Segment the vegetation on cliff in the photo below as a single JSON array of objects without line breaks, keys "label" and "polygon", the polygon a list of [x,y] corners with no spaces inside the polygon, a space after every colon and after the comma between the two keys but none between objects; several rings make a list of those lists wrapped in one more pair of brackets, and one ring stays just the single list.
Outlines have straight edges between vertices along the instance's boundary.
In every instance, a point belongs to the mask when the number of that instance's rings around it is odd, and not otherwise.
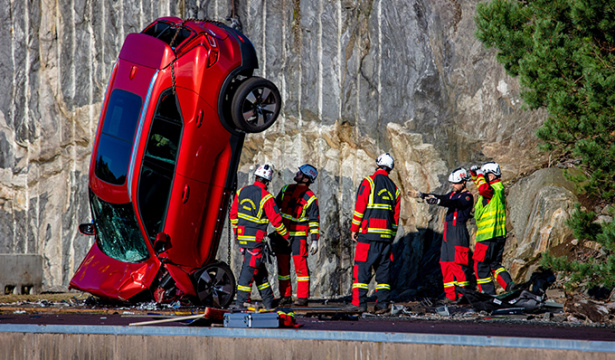
[{"label": "vegetation on cliff", "polygon": [[526,105],[531,109],[545,108],[549,116],[536,134],[543,140],[543,150],[551,152],[551,160],[567,168],[567,177],[576,183],[580,192],[601,210],[605,216],[598,222],[598,211],[589,211],[579,205],[568,223],[579,241],[594,241],[600,244],[600,250],[589,256],[573,258],[559,257],[546,253],[543,257],[543,265],[570,274],[569,286],[585,282],[591,285],[615,286],[615,227],[612,222],[615,188],[615,0],[493,0],[478,4],[475,20],[477,27],[476,36],[488,48],[497,48],[497,59],[511,76],[518,77],[523,90],[521,95]]}]

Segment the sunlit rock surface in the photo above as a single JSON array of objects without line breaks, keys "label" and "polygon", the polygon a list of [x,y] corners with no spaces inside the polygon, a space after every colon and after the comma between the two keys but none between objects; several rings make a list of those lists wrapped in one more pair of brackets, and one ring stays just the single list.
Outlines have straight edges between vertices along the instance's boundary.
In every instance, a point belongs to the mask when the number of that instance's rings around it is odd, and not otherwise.
[{"label": "sunlit rock surface", "polygon": [[[239,187],[250,183],[255,164],[271,161],[277,170],[270,189],[274,196],[284,183],[290,182],[299,165],[307,162],[316,166],[321,173],[313,188],[319,199],[321,211],[321,247],[317,256],[309,256],[314,296],[337,296],[351,293],[353,244],[348,236],[356,190],[362,178],[374,172],[374,159],[382,152],[390,152],[397,161],[392,177],[403,193],[401,223],[395,246],[392,286],[396,297],[441,293],[438,256],[444,210],[409,198],[404,194],[410,189],[443,193],[448,191],[447,176],[452,169],[492,159],[501,163],[505,185],[515,180],[508,199],[511,232],[506,262],[520,278],[539,253],[567,238],[564,222],[575,196],[570,191],[549,182],[523,179],[548,161],[536,149],[535,131],[543,119],[544,113],[522,111],[517,80],[506,75],[490,50],[486,50],[474,37],[474,11],[477,1],[441,0],[382,1],[336,0],[304,1],[292,0],[249,0],[236,2],[245,34],[253,41],[261,62],[257,74],[272,80],[279,86],[285,104],[278,123],[262,134],[248,136],[240,163]],[[43,256],[43,290],[64,289],[93,241],[77,232],[77,225],[90,219],[87,195],[89,157],[108,76],[126,35],[140,30],[157,17],[169,15],[223,20],[229,12],[227,0],[142,1],[76,0],[69,2],[11,2],[0,8],[0,18],[9,31],[0,32],[0,87],[4,89],[0,104],[0,253],[37,254]],[[229,255],[226,229],[217,256],[226,262]],[[239,251],[231,244],[231,263],[236,270],[240,262]]]}]

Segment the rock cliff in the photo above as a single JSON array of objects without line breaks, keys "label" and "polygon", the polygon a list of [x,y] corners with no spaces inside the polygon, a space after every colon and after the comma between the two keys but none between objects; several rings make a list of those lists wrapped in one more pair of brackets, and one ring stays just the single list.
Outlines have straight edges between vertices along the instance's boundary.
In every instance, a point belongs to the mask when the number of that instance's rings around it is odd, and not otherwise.
[{"label": "rock cliff", "polygon": [[[277,124],[262,134],[248,136],[240,163],[239,186],[249,183],[256,164],[271,161],[277,169],[270,191],[276,193],[284,183],[290,182],[298,166],[306,162],[315,165],[321,173],[313,188],[319,199],[321,211],[321,250],[309,260],[313,280],[312,293],[318,297],[350,294],[353,250],[349,230],[356,189],[362,178],[372,173],[376,156],[389,151],[397,161],[392,177],[404,194],[410,189],[445,193],[449,188],[446,179],[451,169],[488,160],[499,161],[508,190],[509,238],[505,263],[519,281],[523,279],[541,252],[571,236],[563,224],[576,197],[557,169],[534,171],[547,165],[546,156],[537,152],[534,132],[544,118],[544,113],[523,111],[516,79],[510,78],[474,36],[474,11],[477,0],[419,0],[397,1],[357,0],[236,0],[236,7],[246,35],[252,40],[260,58],[259,74],[277,83],[285,105]],[[6,2],[0,9],[0,18],[9,31],[0,32],[0,87],[6,89],[0,101],[0,253],[37,254],[43,256],[43,290],[63,290],[93,241],[77,233],[77,225],[90,219],[87,195],[89,157],[108,76],[126,35],[138,31],[157,17],[170,16],[223,19],[229,14],[229,0],[150,1],[75,0],[54,2]],[[437,294],[440,290],[438,255],[444,211],[403,196],[400,228],[395,244],[394,295]],[[226,260],[229,250],[224,237],[218,256]],[[239,267],[239,255],[231,243],[232,265]]]}]

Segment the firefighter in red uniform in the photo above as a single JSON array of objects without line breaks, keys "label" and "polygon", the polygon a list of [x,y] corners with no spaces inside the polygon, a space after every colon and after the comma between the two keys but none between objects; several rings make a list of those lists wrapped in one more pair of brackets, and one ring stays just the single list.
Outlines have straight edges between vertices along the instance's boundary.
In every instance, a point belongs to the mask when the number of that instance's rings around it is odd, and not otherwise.
[{"label": "firefighter in red uniform", "polygon": [[375,270],[376,290],[377,300],[375,312],[385,312],[388,308],[389,293],[391,288],[389,281],[392,256],[392,243],[397,232],[400,210],[400,192],[389,176],[390,171],[394,168],[394,159],[387,153],[379,156],[376,161],[378,167],[374,174],[364,179],[359,187],[351,227],[352,240],[357,242],[355,251],[352,292],[352,304],[346,307],[349,310],[367,311],[367,305],[366,301],[372,266]]},{"label": "firefighter in red uniform", "polygon": [[266,189],[272,178],[273,170],[271,165],[266,164],[259,166],[255,172],[255,182],[238,190],[232,205],[230,215],[231,223],[243,256],[243,262],[241,272],[237,282],[237,304],[240,308],[249,298],[252,286],[252,281],[254,280],[262,298],[264,306],[268,309],[273,309],[273,293],[268,280],[268,273],[264,263],[263,253],[264,245],[263,239],[267,233],[267,227],[269,222],[284,239],[288,239],[288,232],[282,221],[281,215],[273,197]]},{"label": "firefighter in red uniform", "polygon": [[464,288],[469,284],[467,277],[469,262],[469,234],[465,222],[472,216],[473,196],[466,188],[466,182],[470,178],[465,168],[457,168],[449,176],[448,181],[452,183],[453,191],[443,195],[417,193],[418,197],[424,198],[427,203],[433,205],[439,205],[448,208],[445,220],[443,237],[441,246],[440,261],[446,298],[451,302],[458,300],[463,295],[457,291],[457,287]]},{"label": "firefighter in red uniform", "polygon": [[[294,178],[295,184],[286,185],[281,189],[276,198],[282,214],[283,221],[289,232],[290,244],[286,242],[281,244],[277,243],[275,251],[277,257],[280,298],[279,305],[291,304],[292,292],[290,280],[290,257],[292,253],[297,281],[297,300],[293,305],[300,306],[307,306],[309,296],[310,280],[310,275],[307,263],[308,252],[314,255],[318,251],[319,229],[319,213],[318,200],[309,187],[317,178],[318,172],[312,165],[306,164],[300,167]],[[311,240],[308,251],[308,236]]]}]

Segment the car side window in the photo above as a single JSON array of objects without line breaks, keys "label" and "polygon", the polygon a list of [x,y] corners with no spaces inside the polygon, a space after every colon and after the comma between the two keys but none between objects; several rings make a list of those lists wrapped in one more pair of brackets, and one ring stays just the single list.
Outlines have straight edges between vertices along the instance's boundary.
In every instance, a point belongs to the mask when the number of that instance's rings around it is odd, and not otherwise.
[{"label": "car side window", "polygon": [[126,180],[132,149],[135,131],[139,118],[142,105],[142,101],[141,97],[133,93],[119,89],[114,89],[109,100],[104,118],[103,126],[98,143],[98,147],[96,151],[95,173],[97,177],[106,182],[116,185],[122,185]]},{"label": "car side window", "polygon": [[177,159],[182,131],[181,115],[178,109],[176,96],[169,89],[161,95],[151,124],[140,174],[138,189],[138,199],[139,209],[149,238],[153,241],[157,233],[162,231],[165,216],[168,205],[175,167]]}]

